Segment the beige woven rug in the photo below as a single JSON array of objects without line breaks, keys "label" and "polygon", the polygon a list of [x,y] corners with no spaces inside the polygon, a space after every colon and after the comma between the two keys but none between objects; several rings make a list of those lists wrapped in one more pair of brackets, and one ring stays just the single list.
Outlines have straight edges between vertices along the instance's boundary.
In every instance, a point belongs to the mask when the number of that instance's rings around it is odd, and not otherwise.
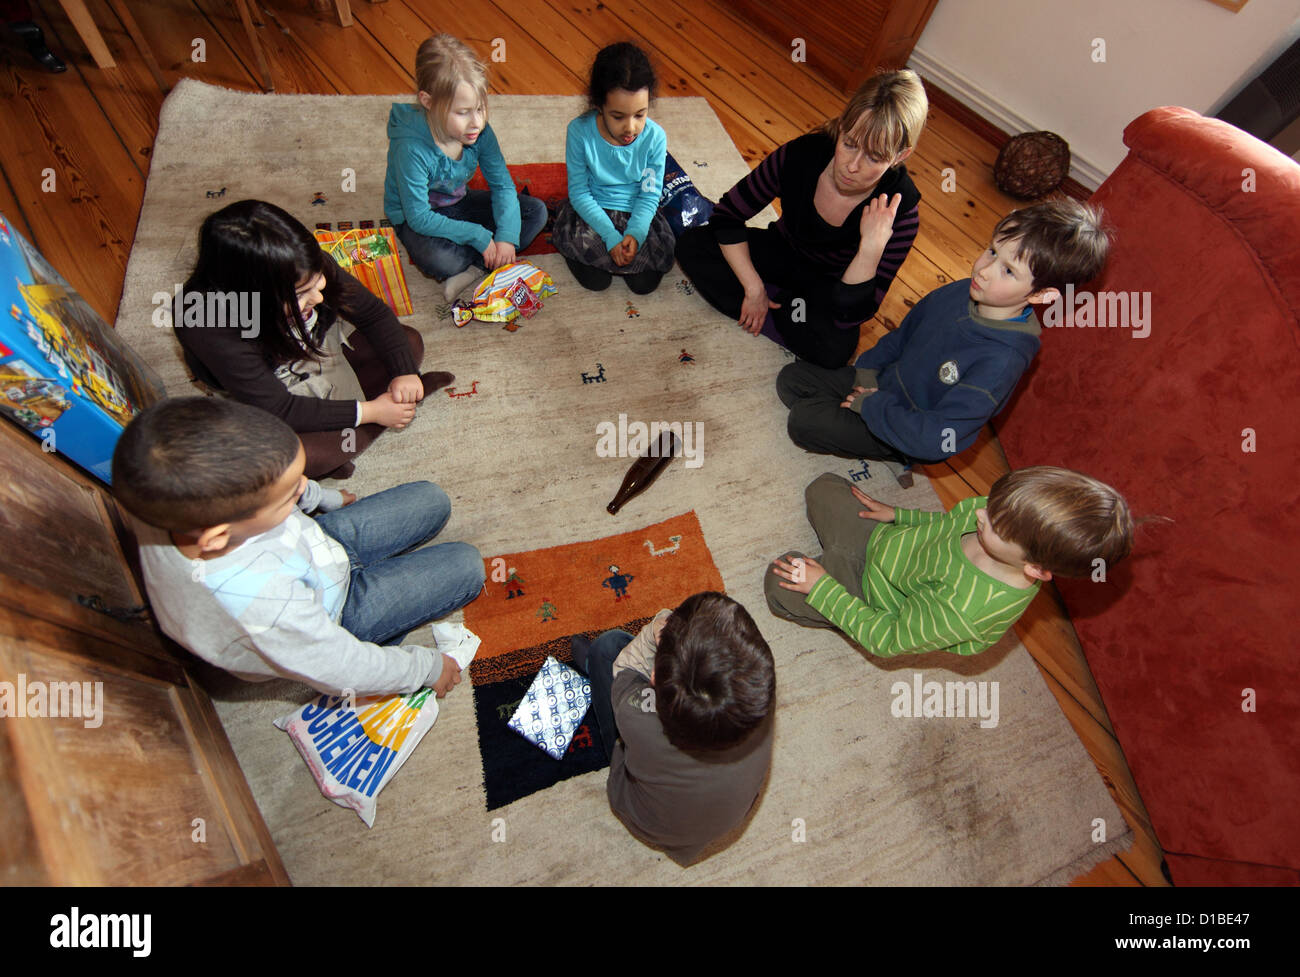
[{"label": "beige woven rug", "polygon": [[[800,628],[770,616],[761,593],[766,561],[790,546],[817,551],[802,509],[802,488],[821,472],[859,467],[799,451],[789,442],[772,381],[787,357],[766,339],[749,337],[687,290],[676,268],[650,297],[635,297],[619,282],[600,295],[582,292],[555,254],[537,259],[560,287],[541,314],[513,334],[480,322],[459,330],[437,314],[439,289],[411,268],[408,278],[417,314],[407,320],[427,338],[425,369],[451,369],[473,397],[434,396],[406,431],[387,433],[359,461],[349,489],[367,494],[409,479],[429,478],[447,489],[455,509],[442,538],[470,541],[486,556],[609,535],[694,509],[729,593],[749,608],[772,647],[778,664],[778,720],[773,768],[759,807],[739,841],[687,871],[631,838],[607,809],[604,771],[569,780],[487,815],[469,685],[448,696],[435,727],[380,797],[375,828],[322,798],[291,741],[270,723],[309,699],[307,687],[285,682],[254,686],[203,673],[249,782],[294,883],[645,884],[964,884],[1066,882],[1130,843],[1128,827],[1031,661],[1013,636],[974,660],[935,654],[882,664],[834,633]],[[255,196],[277,203],[306,223],[380,218],[390,97],[287,96],[234,93],[186,80],[165,103],[117,326],[179,396],[191,391],[171,332],[151,326],[152,296],[187,277],[201,218],[222,203]],[[703,465],[689,470],[677,461],[653,488],[612,518],[603,511],[627,468],[625,459],[596,456],[597,425],[622,413],[631,420],[695,422],[703,426]],[[670,150],[714,199],[747,169],[704,99],[661,99],[651,113],[668,131]],[[492,97],[490,117],[510,163],[562,161],[566,123],[581,107],[575,97]],[[895,718],[891,685],[922,680],[997,682],[999,713],[995,728],[971,718]],[[891,503],[939,509],[928,482],[903,492],[886,469],[873,463],[865,490]],[[356,171],[355,193],[339,190],[344,167]],[[1094,819],[1104,819],[1110,841],[1094,843]],[[583,384],[600,363],[608,381]]]}]

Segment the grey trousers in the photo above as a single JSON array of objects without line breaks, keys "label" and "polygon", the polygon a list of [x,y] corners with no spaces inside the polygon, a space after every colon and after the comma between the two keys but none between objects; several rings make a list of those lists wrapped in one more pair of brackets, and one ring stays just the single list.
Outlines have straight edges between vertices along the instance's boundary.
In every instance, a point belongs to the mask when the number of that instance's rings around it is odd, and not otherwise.
[{"label": "grey trousers", "polygon": [[[818,476],[805,490],[807,517],[823,549],[823,554],[815,558],[851,595],[864,598],[862,586],[868,541],[880,522],[858,516],[863,507],[851,492],[851,482],[831,472]],[[771,571],[774,564],[769,564],[764,581],[768,605],[774,615],[806,626],[831,627],[835,626],[805,601],[806,595],[780,586],[781,578]],[[794,557],[807,555],[790,550],[783,556],[787,561]]]}]

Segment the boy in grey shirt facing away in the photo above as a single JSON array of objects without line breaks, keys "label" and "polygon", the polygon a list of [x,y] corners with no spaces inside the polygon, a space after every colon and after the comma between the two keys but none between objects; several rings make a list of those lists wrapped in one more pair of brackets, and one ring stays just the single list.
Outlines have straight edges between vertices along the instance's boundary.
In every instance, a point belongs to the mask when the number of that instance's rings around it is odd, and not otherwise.
[{"label": "boy in grey shirt facing away", "polygon": [[591,643],[578,635],[573,638],[574,664],[591,678],[595,721],[612,764],[606,791],[613,811],[633,835],[685,867],[740,825],[756,803],[771,762],[776,677],[771,651],[745,607],[721,593],[705,592],[691,596],[674,611],[663,610],[635,637],[621,630],[608,631]]}]

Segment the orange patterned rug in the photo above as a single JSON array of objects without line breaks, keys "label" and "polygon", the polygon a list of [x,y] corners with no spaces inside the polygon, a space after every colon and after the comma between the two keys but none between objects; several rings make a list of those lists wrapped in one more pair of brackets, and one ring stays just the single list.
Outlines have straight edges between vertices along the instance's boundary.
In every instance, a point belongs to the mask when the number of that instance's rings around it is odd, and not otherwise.
[{"label": "orange patterned rug", "polygon": [[488,811],[573,776],[599,769],[608,763],[597,737],[583,724],[562,760],[554,760],[506,725],[548,654],[565,663],[571,659],[570,636],[579,633],[591,638],[616,627],[634,634],[662,608],[674,608],[695,592],[723,590],[722,578],[705,543],[694,511],[640,529],[591,541],[487,558],[486,592],[464,609],[465,625],[483,640],[477,656],[470,666]]}]

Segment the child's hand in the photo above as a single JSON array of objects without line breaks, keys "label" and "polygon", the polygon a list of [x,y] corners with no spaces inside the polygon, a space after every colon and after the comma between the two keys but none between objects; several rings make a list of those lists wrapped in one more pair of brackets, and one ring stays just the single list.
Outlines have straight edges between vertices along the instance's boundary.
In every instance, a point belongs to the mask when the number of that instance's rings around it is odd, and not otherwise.
[{"label": "child's hand", "polygon": [[492,241],[482,253],[486,268],[490,271],[500,267],[503,263],[500,259],[500,242]]},{"label": "child's hand", "polygon": [[811,558],[796,557],[789,561],[779,558],[775,561],[772,572],[781,578],[779,585],[783,588],[807,595],[826,572],[823,566]]},{"label": "child's hand", "polygon": [[772,302],[767,294],[766,289],[760,284],[758,290],[752,293],[746,292],[742,305],[741,315],[738,322],[745,331],[753,335],[759,335],[769,310],[781,307],[779,303]]},{"label": "child's hand", "polygon": [[638,247],[636,240],[630,235],[625,235],[622,241],[610,251],[611,258],[617,266],[623,267],[631,263],[637,253]]},{"label": "child's hand", "polygon": [[508,242],[501,241],[496,242],[497,254],[500,263],[495,267],[501,267],[513,263],[517,260],[516,249],[514,245]]},{"label": "child's hand", "polygon": [[340,489],[343,500],[342,506],[345,507],[352,504],[357,501],[357,496],[344,489]]},{"label": "child's hand", "polygon": [[891,200],[884,193],[873,199],[863,212],[860,224],[860,250],[869,249],[875,254],[882,254],[892,235],[893,224],[901,201],[901,194],[895,194]]},{"label": "child's hand", "polygon": [[894,507],[884,505],[866,495],[855,486],[851,486],[852,492],[857,499],[867,507],[858,513],[860,517],[887,523],[895,521],[895,511]]},{"label": "child's hand", "polygon": [[394,401],[400,404],[413,403],[421,401],[424,395],[423,383],[418,375],[403,375],[393,378],[388,387],[388,392]]},{"label": "child's hand", "polygon": [[415,405],[396,402],[390,393],[386,391],[374,400],[363,402],[361,423],[377,423],[383,426],[398,429],[404,428],[415,417]]},{"label": "child's hand", "polygon": [[878,388],[870,388],[859,386],[855,386],[845,399],[840,406],[847,409],[852,409],[853,403],[859,396],[873,394]]},{"label": "child's hand", "polygon": [[461,681],[461,669],[454,659],[444,653],[442,671],[439,679],[433,686],[437,698],[442,698]]}]

